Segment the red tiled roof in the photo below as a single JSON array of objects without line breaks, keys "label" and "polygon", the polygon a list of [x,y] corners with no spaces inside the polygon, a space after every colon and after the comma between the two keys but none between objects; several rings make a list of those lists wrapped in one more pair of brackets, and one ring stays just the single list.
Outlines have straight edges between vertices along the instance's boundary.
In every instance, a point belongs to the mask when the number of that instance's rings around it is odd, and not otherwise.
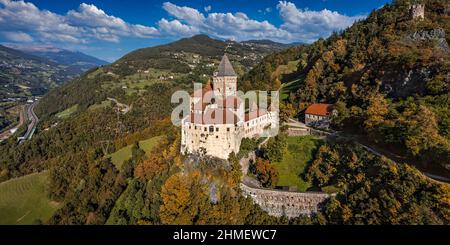
[{"label": "red tiled roof", "polygon": [[331,113],[332,109],[332,105],[330,104],[326,104],[316,103],[318,104],[313,104],[306,109],[305,114],[309,114],[321,116],[329,116]]},{"label": "red tiled roof", "polygon": [[267,114],[267,110],[263,109],[257,109],[259,110],[249,112],[245,114],[245,120],[246,122],[252,120],[256,118],[264,115]]},{"label": "red tiled roof", "polygon": [[231,110],[225,109],[208,109],[204,114],[200,113],[191,113],[191,114],[187,119],[188,122],[199,124],[235,124],[238,122],[238,118],[236,114],[234,114]]}]

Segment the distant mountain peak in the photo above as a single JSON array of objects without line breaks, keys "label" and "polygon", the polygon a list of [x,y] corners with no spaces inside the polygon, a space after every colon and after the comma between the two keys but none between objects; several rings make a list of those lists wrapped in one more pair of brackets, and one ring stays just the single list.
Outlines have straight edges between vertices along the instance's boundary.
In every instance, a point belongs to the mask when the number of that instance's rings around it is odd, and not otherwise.
[{"label": "distant mountain peak", "polygon": [[63,51],[64,50],[50,45],[28,45],[10,44],[9,44],[4,45],[10,48],[20,50],[24,52],[53,52],[55,53]]}]

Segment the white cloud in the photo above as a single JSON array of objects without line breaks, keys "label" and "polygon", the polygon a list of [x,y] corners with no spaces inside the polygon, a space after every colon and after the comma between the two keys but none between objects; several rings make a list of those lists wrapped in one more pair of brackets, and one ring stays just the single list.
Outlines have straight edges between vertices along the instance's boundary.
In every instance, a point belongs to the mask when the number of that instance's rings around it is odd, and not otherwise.
[{"label": "white cloud", "polygon": [[94,5],[82,3],[77,10],[71,10],[66,14],[66,18],[68,22],[74,25],[80,26],[93,27],[106,27],[115,29],[120,30],[125,30],[129,27],[122,19],[112,16],[106,14],[103,10],[99,9]]},{"label": "white cloud", "polygon": [[164,4],[163,2],[163,9],[167,11],[169,15],[170,15],[182,21],[184,21],[188,24],[193,25],[199,25],[203,22],[205,18],[203,14],[201,13],[196,9],[188,7],[181,7],[176,5],[169,2],[165,2]]},{"label": "white cloud", "polygon": [[175,20],[169,21],[167,19],[163,18],[158,22],[159,28],[162,33],[174,36],[186,37],[194,35],[199,33],[199,30],[194,27],[181,23],[179,20]]},{"label": "white cloud", "polygon": [[[258,39],[269,39],[284,42],[311,42],[319,38],[328,36],[334,31],[338,31],[346,28],[359,19],[364,18],[364,16],[349,16],[343,15],[337,12],[325,9],[320,11],[314,11],[298,9],[292,2],[280,1],[276,7],[283,22],[278,28],[267,21],[260,21],[251,19],[244,13],[209,13],[205,16],[196,9],[185,6],[178,6],[169,2],[164,2],[163,7],[174,20],[170,21],[163,19],[159,22],[159,28],[162,33],[174,35],[179,31],[180,36],[186,36],[190,34],[202,33],[221,38],[226,38],[235,40]],[[268,7],[257,12],[266,14],[271,12],[272,8]]]},{"label": "white cloud", "polygon": [[217,37],[236,40],[257,39],[268,38],[276,40],[284,40],[291,35],[286,31],[279,29],[267,21],[259,21],[251,19],[244,13],[209,13],[206,17],[196,9],[184,6],[178,6],[169,2],[165,2],[162,7],[167,11],[169,15],[175,18],[175,20],[169,21],[164,18],[158,23],[160,32],[169,35],[176,35],[178,30],[179,36],[187,36],[202,33]]},{"label": "white cloud", "polygon": [[7,39],[10,41],[17,42],[32,42],[33,40],[33,38],[29,35],[23,32],[2,32],[1,35],[2,35]]},{"label": "white cloud", "polygon": [[[118,17],[110,15],[95,5],[82,3],[78,9],[70,10],[63,15],[40,9],[33,4],[22,0],[15,1],[7,0],[0,0],[0,37],[11,41],[22,42],[28,42],[33,41],[46,43],[75,44],[85,44],[97,40],[109,42],[119,42],[124,38],[151,38],[170,37],[174,38],[189,36],[201,33],[216,37],[236,40],[259,39],[269,39],[282,42],[311,42],[320,37],[326,37],[334,31],[344,29],[363,16],[347,16],[334,11],[327,10],[315,11],[298,9],[292,2],[280,1],[276,6],[282,21],[282,25],[276,26],[268,21],[251,19],[244,13],[225,13],[211,12],[211,6],[204,7],[206,14],[201,13],[198,9],[185,6],[179,6],[169,2],[164,2],[162,8],[167,12],[168,17],[160,19],[155,26],[148,26],[129,23]],[[268,13],[276,9],[268,7],[260,11]]]},{"label": "white cloud", "polygon": [[294,3],[284,1],[280,1],[277,6],[277,8],[284,23],[279,27],[282,29],[288,31],[294,35],[297,39],[308,42],[311,42],[321,37],[325,37],[331,34],[332,32],[344,29],[352,24],[356,21],[365,17],[366,16],[348,16],[340,14],[335,11],[331,11],[326,9],[319,11],[302,10],[297,8]]},{"label": "white cloud", "polygon": [[[0,0],[0,28],[7,32],[21,32],[27,35],[42,42],[57,42],[61,43],[68,42],[76,44],[85,43],[94,40],[100,40],[110,42],[119,42],[122,37],[135,37],[148,38],[159,34],[156,28],[147,26],[130,24],[119,18],[108,15],[102,10],[93,5],[82,3],[77,10],[69,10],[66,15],[61,15],[45,10],[38,9],[34,4],[22,1]],[[3,31],[3,37],[11,40]]]},{"label": "white cloud", "polygon": [[224,38],[230,38],[238,40],[253,39],[257,38],[258,39],[271,39],[280,40],[285,38],[289,38],[290,34],[288,32],[279,29],[267,21],[259,21],[250,19],[246,14],[242,13],[238,13],[234,14],[230,13],[212,13],[208,15],[205,23],[208,28],[210,33],[214,34],[216,36]]}]

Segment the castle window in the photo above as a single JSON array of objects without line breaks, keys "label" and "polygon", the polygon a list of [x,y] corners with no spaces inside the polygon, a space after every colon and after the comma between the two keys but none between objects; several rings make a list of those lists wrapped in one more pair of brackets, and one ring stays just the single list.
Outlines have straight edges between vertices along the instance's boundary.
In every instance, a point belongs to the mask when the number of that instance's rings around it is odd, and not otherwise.
[{"label": "castle window", "polygon": [[[214,127],[212,126],[210,126],[209,131],[210,133],[214,132]],[[206,127],[205,130],[206,132]]]},{"label": "castle window", "polygon": [[197,126],[195,126],[195,130],[197,130]]},{"label": "castle window", "polygon": [[227,128],[227,132],[230,132],[230,128]]},{"label": "castle window", "polygon": [[219,128],[216,128],[216,132],[219,132]]},{"label": "castle window", "polygon": [[216,140],[217,139],[220,137],[216,136]]},{"label": "castle window", "polygon": [[191,129],[191,126],[189,126],[189,129]]},{"label": "castle window", "polygon": [[205,133],[207,131],[207,127],[205,127],[204,129]]}]

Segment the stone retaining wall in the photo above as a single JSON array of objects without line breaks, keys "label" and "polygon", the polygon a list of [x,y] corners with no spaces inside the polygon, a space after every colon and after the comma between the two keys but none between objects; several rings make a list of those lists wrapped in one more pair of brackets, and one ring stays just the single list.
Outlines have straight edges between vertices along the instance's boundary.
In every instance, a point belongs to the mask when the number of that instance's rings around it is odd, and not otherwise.
[{"label": "stone retaining wall", "polygon": [[285,216],[289,218],[293,218],[302,215],[310,215],[317,212],[321,203],[332,195],[324,193],[304,192],[305,193],[297,192],[292,192],[255,188],[250,187],[244,184],[241,184],[241,189],[244,195],[252,198],[254,202],[270,215],[277,217]]},{"label": "stone retaining wall", "polygon": [[291,127],[287,129],[287,132],[289,136],[303,136],[310,135],[310,133],[309,129],[305,128],[299,128]]}]

